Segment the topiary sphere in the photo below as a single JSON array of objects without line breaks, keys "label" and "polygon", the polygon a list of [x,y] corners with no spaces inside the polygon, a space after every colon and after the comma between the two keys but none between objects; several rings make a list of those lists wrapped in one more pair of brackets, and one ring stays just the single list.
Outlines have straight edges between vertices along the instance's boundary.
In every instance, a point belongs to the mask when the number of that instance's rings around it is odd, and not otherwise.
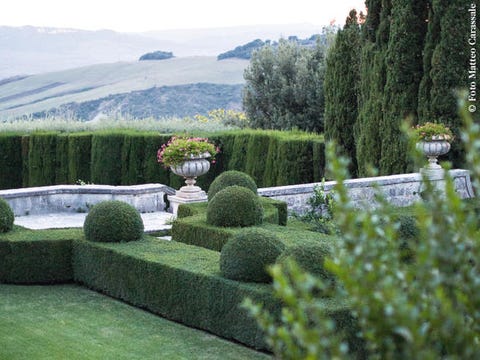
[{"label": "topiary sphere", "polygon": [[140,240],[142,238],[144,227],[143,221],[138,211],[133,206],[121,201],[104,201],[92,207],[87,216],[84,223],[84,233],[87,240],[97,242],[123,242]]},{"label": "topiary sphere", "polygon": [[208,204],[207,209],[207,224],[223,227],[244,227],[258,225],[263,222],[263,208],[258,196],[249,189],[236,185],[230,186],[218,192]]},{"label": "topiary sphere", "polygon": [[12,230],[14,221],[14,215],[13,211],[8,203],[2,198],[0,198],[0,232],[4,233],[9,231]]},{"label": "topiary sphere", "polygon": [[282,242],[272,233],[262,229],[254,228],[249,229],[245,229],[233,236],[222,248],[220,258],[220,268],[222,275],[226,278],[239,281],[250,282],[271,282],[271,277],[266,270],[267,266],[274,264],[279,255],[283,252],[284,246]]},{"label": "topiary sphere", "polygon": [[280,256],[277,261],[279,264],[283,264],[290,259],[294,260],[299,266],[303,270],[326,280],[333,280],[334,276],[324,268],[324,262],[325,258],[331,256],[331,248],[329,245],[322,243],[316,244],[298,245],[287,248]]},{"label": "topiary sphere", "polygon": [[210,200],[220,191],[224,189],[229,186],[238,185],[249,189],[257,195],[257,186],[254,180],[247,174],[239,171],[231,170],[222,173],[217,177],[214,180],[211,184],[208,191],[208,200]]}]

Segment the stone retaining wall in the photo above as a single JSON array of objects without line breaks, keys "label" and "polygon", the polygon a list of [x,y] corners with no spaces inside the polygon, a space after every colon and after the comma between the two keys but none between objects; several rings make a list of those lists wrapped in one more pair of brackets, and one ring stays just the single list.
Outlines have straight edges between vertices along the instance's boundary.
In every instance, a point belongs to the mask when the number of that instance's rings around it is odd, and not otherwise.
[{"label": "stone retaining wall", "polygon": [[145,185],[123,186],[97,185],[62,185],[38,187],[4,190],[0,190],[0,197],[4,198],[11,206],[16,216],[32,215],[63,212],[88,212],[90,207],[101,201],[110,200],[118,200],[126,202],[132,205],[142,213],[151,212],[164,211],[166,206],[165,199],[165,195],[174,194],[174,189],[162,184],[143,184]]},{"label": "stone retaining wall", "polygon": [[[407,174],[346,180],[345,184],[349,191],[351,198],[360,206],[364,205],[371,206],[375,204],[374,195],[375,194],[374,185],[379,189],[390,203],[396,206],[408,206],[419,200],[422,189],[422,177],[420,173]],[[308,184],[295,185],[266,188],[262,188],[258,190],[260,195],[270,197],[287,202],[289,210],[301,213],[305,211],[307,207],[307,201],[313,195],[314,187],[322,184],[320,183],[312,183]],[[454,180],[456,190],[461,198],[469,198],[474,197],[473,189],[471,184],[469,171],[465,170],[457,169],[448,171],[450,175]],[[327,192],[332,189],[335,184],[333,180],[324,183],[324,188]],[[432,180],[435,185],[440,188],[443,181],[437,178]]]}]

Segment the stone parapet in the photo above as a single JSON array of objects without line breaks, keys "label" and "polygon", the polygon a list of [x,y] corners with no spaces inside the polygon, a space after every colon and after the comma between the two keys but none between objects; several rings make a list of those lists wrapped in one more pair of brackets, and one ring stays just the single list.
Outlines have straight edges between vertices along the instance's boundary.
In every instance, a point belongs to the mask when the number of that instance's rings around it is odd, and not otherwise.
[{"label": "stone parapet", "polygon": [[143,184],[145,185],[122,186],[98,185],[61,185],[15,189],[4,190],[0,190],[0,197],[4,198],[12,208],[16,216],[32,215],[63,212],[88,212],[89,208],[99,202],[107,200],[116,200],[123,201],[130,204],[142,213],[165,211],[166,205],[166,195],[174,194],[175,190],[165,185],[159,184]]},{"label": "stone parapet", "polygon": [[[422,175],[418,173],[405,174],[346,180],[345,185],[349,192],[350,197],[359,207],[364,206],[375,206],[375,187],[383,194],[388,202],[396,206],[408,206],[419,200],[422,189]],[[321,185],[321,183],[311,183],[309,184],[291,185],[287,186],[264,188],[258,189],[259,195],[269,197],[287,202],[289,210],[299,213],[303,213],[307,209],[308,199],[313,195],[315,186]],[[449,174],[454,181],[455,187],[457,192],[461,198],[470,198],[475,196],[470,179],[470,175],[469,171],[460,169],[449,170]],[[335,186],[335,181],[328,181],[324,183],[324,189],[327,193]],[[439,189],[444,180],[438,177],[430,179]]]}]

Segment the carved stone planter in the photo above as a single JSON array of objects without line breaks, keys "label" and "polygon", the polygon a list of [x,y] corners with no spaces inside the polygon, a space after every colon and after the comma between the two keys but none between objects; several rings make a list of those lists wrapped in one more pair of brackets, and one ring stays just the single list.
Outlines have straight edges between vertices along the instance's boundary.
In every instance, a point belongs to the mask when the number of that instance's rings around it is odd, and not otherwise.
[{"label": "carved stone planter", "polygon": [[417,149],[421,151],[425,154],[428,159],[428,164],[424,168],[428,170],[438,170],[442,168],[438,163],[437,157],[445,154],[449,151],[451,146],[450,143],[442,138],[436,139],[429,141],[421,141],[416,144]]},{"label": "carved stone planter", "polygon": [[197,177],[206,174],[210,168],[210,161],[207,160],[210,156],[209,152],[204,154],[185,159],[184,162],[177,165],[171,166],[171,169],[174,174],[184,177],[186,185],[176,192],[176,196],[187,199],[197,200],[206,198],[206,193],[199,187],[195,185]]}]

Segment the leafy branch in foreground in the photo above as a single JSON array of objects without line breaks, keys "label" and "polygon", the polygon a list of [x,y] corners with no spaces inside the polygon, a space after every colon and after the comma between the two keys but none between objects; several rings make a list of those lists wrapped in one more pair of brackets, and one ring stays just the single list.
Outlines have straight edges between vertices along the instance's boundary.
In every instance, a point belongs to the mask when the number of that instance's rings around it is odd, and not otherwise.
[{"label": "leafy branch in foreground", "polygon": [[[338,302],[347,302],[360,330],[357,335],[364,341],[365,349],[359,352],[346,351],[347,344],[346,333],[342,332],[326,313],[318,310],[323,299],[317,290],[325,287],[320,280],[297,272],[289,266],[282,270],[278,265],[272,268],[275,292],[284,304],[280,318],[264,312],[258,305],[247,304],[265,332],[267,339],[277,357],[288,359],[321,359],[363,357],[374,359],[475,359],[480,357],[480,243],[476,199],[473,205],[460,199],[456,192],[453,181],[446,171],[444,183],[434,183],[424,176],[424,200],[414,205],[413,214],[418,231],[415,241],[409,243],[412,256],[410,261],[405,261],[399,235],[400,224],[392,209],[379,192],[377,205],[359,210],[354,206],[343,183],[347,178],[347,160],[335,156],[334,145],[330,144],[328,150],[329,169],[336,179],[336,208],[335,219],[340,230],[339,244],[331,258],[325,260],[325,268],[336,276],[337,282],[330,295]],[[462,135],[476,191],[479,191],[480,167],[480,127],[462,107],[465,129]],[[444,195],[438,195],[439,185]]]}]

